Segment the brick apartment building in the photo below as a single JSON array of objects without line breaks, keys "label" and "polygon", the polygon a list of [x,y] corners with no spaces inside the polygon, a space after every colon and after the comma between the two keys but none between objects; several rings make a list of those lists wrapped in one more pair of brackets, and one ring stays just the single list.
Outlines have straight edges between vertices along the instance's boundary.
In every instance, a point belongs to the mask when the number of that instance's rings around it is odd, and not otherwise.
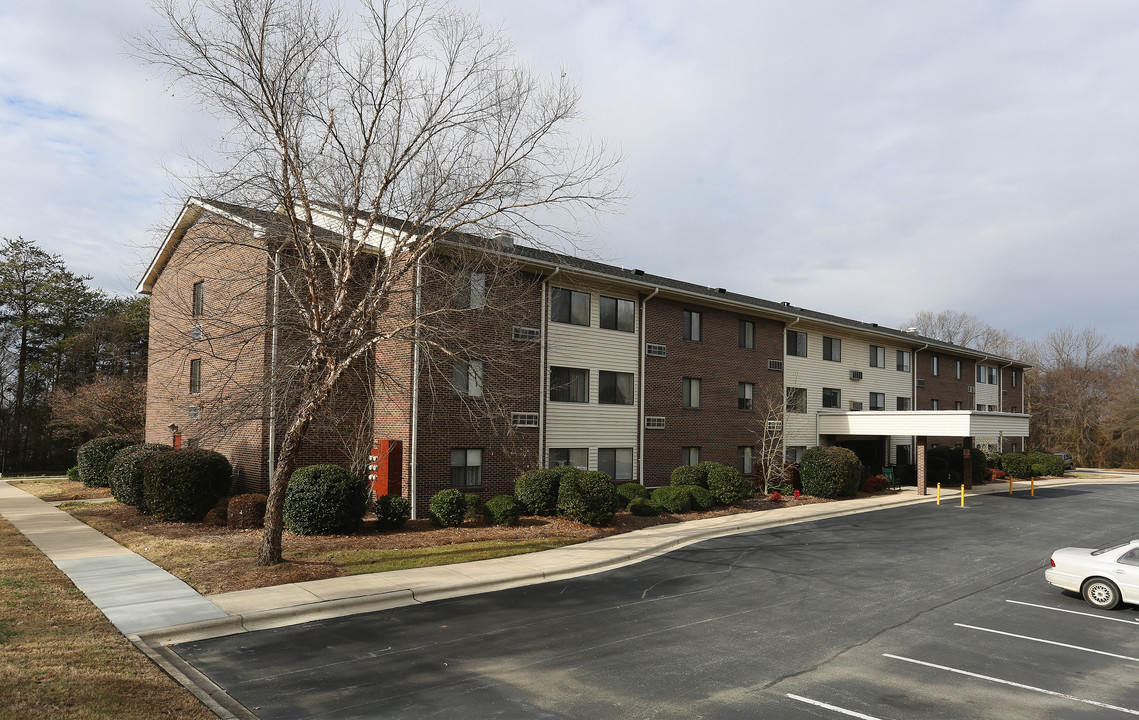
[{"label": "brick apartment building", "polygon": [[[470,281],[451,326],[472,342],[461,357],[421,343],[394,340],[380,345],[372,362],[347,381],[305,438],[302,463],[334,462],[362,470],[370,461],[380,489],[408,496],[419,514],[434,491],[453,486],[488,497],[510,491],[521,469],[568,463],[650,486],[665,484],[675,466],[713,459],[752,473],[758,436],[776,422],[786,457],[796,459],[810,445],[850,446],[871,469],[920,461],[931,444],[1023,451],[1029,423],[1024,401],[1023,363],[890,328],[505,242],[477,251],[487,258],[507,259],[514,271],[497,278],[492,266],[460,266]],[[288,396],[288,307],[274,281],[269,245],[282,216],[193,198],[184,207],[137,289],[152,295],[146,432],[147,442],[179,441],[219,450],[234,463],[238,490],[266,490]],[[405,309],[430,300],[429,272],[455,272],[445,247],[407,287]]]}]

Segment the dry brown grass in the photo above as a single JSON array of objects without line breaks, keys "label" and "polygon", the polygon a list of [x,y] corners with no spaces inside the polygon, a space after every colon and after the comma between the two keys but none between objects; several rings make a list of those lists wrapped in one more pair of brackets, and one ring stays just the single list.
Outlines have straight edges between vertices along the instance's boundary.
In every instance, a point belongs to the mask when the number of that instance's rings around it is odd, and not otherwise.
[{"label": "dry brown grass", "polygon": [[28,542],[7,520],[0,518],[0,667],[0,719],[66,718],[70,719],[111,718],[129,720],[162,717],[206,720],[215,716],[135,648],[40,551]]},{"label": "dry brown grass", "polygon": [[111,498],[110,488],[93,488],[85,486],[80,482],[67,480],[66,477],[47,477],[24,480],[14,479],[6,479],[7,483],[48,502],[87,499]]}]

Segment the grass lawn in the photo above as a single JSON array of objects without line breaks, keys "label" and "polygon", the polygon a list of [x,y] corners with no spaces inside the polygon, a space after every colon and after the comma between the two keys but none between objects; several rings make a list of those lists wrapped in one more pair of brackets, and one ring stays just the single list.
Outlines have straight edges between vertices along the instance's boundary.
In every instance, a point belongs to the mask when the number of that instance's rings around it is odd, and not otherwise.
[{"label": "grass lawn", "polygon": [[64,718],[82,720],[90,718],[147,719],[159,717],[209,720],[215,717],[189,693],[159,669],[112,626],[63,573],[6,520],[0,517],[0,654],[0,719]]},{"label": "grass lawn", "polygon": [[329,551],[312,555],[300,554],[307,559],[333,563],[343,568],[348,575],[361,574],[443,565],[502,557],[552,549],[579,542],[580,538],[562,537],[553,537],[535,540],[491,541],[474,542],[434,547],[406,549]]},{"label": "grass lawn", "polygon": [[77,481],[71,481],[62,475],[58,477],[40,477],[25,479],[3,478],[6,482],[28,493],[36,496],[48,502],[85,499],[111,498],[110,488],[96,488],[88,487]]}]

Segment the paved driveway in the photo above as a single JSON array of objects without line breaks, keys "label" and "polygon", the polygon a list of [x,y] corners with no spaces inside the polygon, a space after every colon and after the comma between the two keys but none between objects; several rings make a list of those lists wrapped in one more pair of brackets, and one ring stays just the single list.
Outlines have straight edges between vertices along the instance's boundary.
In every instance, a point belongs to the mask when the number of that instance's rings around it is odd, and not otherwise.
[{"label": "paved driveway", "polygon": [[968,498],[968,506],[912,506],[716,539],[633,566],[574,580],[179,645],[175,651],[261,717],[547,718],[827,718],[1095,718],[1139,716],[1139,609],[1100,612],[1043,582],[1042,567],[1052,549],[1069,544],[1093,545],[1139,534],[1139,489],[1129,486],[1087,486]]}]

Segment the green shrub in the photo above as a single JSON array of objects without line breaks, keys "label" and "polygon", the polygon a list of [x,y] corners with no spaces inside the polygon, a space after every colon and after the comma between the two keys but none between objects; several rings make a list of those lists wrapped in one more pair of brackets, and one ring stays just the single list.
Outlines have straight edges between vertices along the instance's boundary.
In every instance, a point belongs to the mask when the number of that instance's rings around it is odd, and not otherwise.
[{"label": "green shrub", "polygon": [[1066,471],[1063,458],[1058,456],[1053,453],[1047,453],[1047,466],[1049,470],[1049,475],[1056,476],[1063,476]]},{"label": "green shrub", "polygon": [[651,496],[651,502],[664,511],[675,514],[690,512],[692,505],[692,496],[688,491],[686,486],[678,486],[670,485],[653,490]]},{"label": "green shrub", "polygon": [[77,464],[67,470],[67,477],[68,481],[75,482],[80,482],[79,469]]},{"label": "green shrub", "polygon": [[661,510],[649,500],[643,497],[638,497],[631,500],[627,508],[630,513],[639,516],[655,516],[660,514]]},{"label": "green shrub", "polygon": [[856,493],[863,477],[863,467],[854,452],[848,449],[839,447],[810,447],[805,450],[800,465],[800,474],[804,493],[817,497],[828,498],[849,497]]},{"label": "green shrub", "polygon": [[[700,512],[705,512],[711,510],[715,505],[717,500],[712,491],[702,487],[694,485],[682,486],[687,491],[691,499],[691,504],[693,509]],[[712,476],[710,472],[709,478],[710,482]]]},{"label": "green shrub", "polygon": [[528,513],[532,515],[552,515],[556,513],[561,477],[581,471],[571,466],[533,470],[525,472],[516,481],[514,495],[525,506]]},{"label": "green shrub", "polygon": [[1045,469],[1044,475],[1055,476],[1062,476],[1065,471],[1063,460],[1059,457],[1052,453],[1039,451],[1028,452],[1028,461],[1030,465],[1034,466],[1038,465]]},{"label": "green shrub", "polygon": [[988,481],[990,477],[988,470],[989,465],[986,453],[982,450],[974,447],[971,452],[971,476],[973,481],[983,483]]},{"label": "green shrub", "polygon": [[440,527],[458,527],[463,521],[466,515],[467,507],[465,496],[460,490],[451,488],[437,492],[429,501],[429,514],[433,523]]},{"label": "green shrub", "polygon": [[398,529],[404,526],[411,516],[411,509],[410,502],[405,498],[399,495],[384,495],[377,498],[375,504],[375,512],[379,528],[385,530]]},{"label": "green shrub", "polygon": [[466,505],[466,509],[465,520],[476,520],[481,517],[483,508],[481,499],[477,493],[464,493],[464,498]]},{"label": "green shrub", "polygon": [[326,535],[351,533],[359,528],[367,508],[368,488],[366,481],[340,466],[329,464],[321,464],[302,467],[295,470],[289,480],[284,503],[284,524],[293,532],[299,535]]},{"label": "green shrub", "polygon": [[567,473],[561,478],[557,506],[559,514],[589,525],[602,526],[610,523],[613,517],[616,497],[616,487],[610,478],[606,473],[595,471],[578,471],[574,473]]},{"label": "green shrub", "polygon": [[120,503],[136,507],[140,513],[150,513],[145,501],[143,482],[144,463],[156,453],[172,451],[173,446],[162,444],[141,444],[128,446],[119,450],[112,459],[107,469],[112,494]]},{"label": "green shrub", "polygon": [[227,495],[232,481],[232,468],[228,460],[220,453],[202,449],[182,449],[155,453],[143,463],[144,503],[153,514],[163,520],[178,522],[198,521],[223,498]]},{"label": "green shrub", "polygon": [[1015,478],[1020,479],[1029,479],[1031,472],[1031,466],[1026,455],[1022,453],[1010,453],[1001,454],[1001,466],[1004,471]]},{"label": "green shrub", "polygon": [[616,492],[626,507],[632,500],[638,498],[648,498],[650,494],[648,490],[640,484],[635,482],[626,482],[616,486]]},{"label": "green shrub", "polygon": [[730,505],[751,497],[754,493],[754,488],[751,481],[743,477],[736,468],[720,464],[718,467],[712,468],[708,474],[708,487],[716,502],[726,505]]},{"label": "green shrub", "polygon": [[695,485],[707,488],[707,483],[708,467],[704,462],[693,466],[683,465],[675,468],[672,472],[670,478],[670,485],[674,486],[689,485]]},{"label": "green shrub", "polygon": [[1031,473],[1033,477],[1045,477],[1048,473],[1048,469],[1044,465],[1038,464],[1032,464],[1031,467]]},{"label": "green shrub", "polygon": [[250,493],[235,496],[229,499],[227,507],[226,524],[230,529],[254,529],[263,527],[268,497],[263,494]]},{"label": "green shrub", "polygon": [[486,504],[483,510],[489,522],[494,525],[515,526],[519,524],[520,518],[525,506],[513,496],[503,494],[491,498]]},{"label": "green shrub", "polygon": [[77,452],[77,464],[80,480],[86,487],[110,487],[110,481],[107,472],[111,460],[118,451],[125,447],[137,444],[134,439],[124,436],[108,436],[91,440],[80,447]]}]

